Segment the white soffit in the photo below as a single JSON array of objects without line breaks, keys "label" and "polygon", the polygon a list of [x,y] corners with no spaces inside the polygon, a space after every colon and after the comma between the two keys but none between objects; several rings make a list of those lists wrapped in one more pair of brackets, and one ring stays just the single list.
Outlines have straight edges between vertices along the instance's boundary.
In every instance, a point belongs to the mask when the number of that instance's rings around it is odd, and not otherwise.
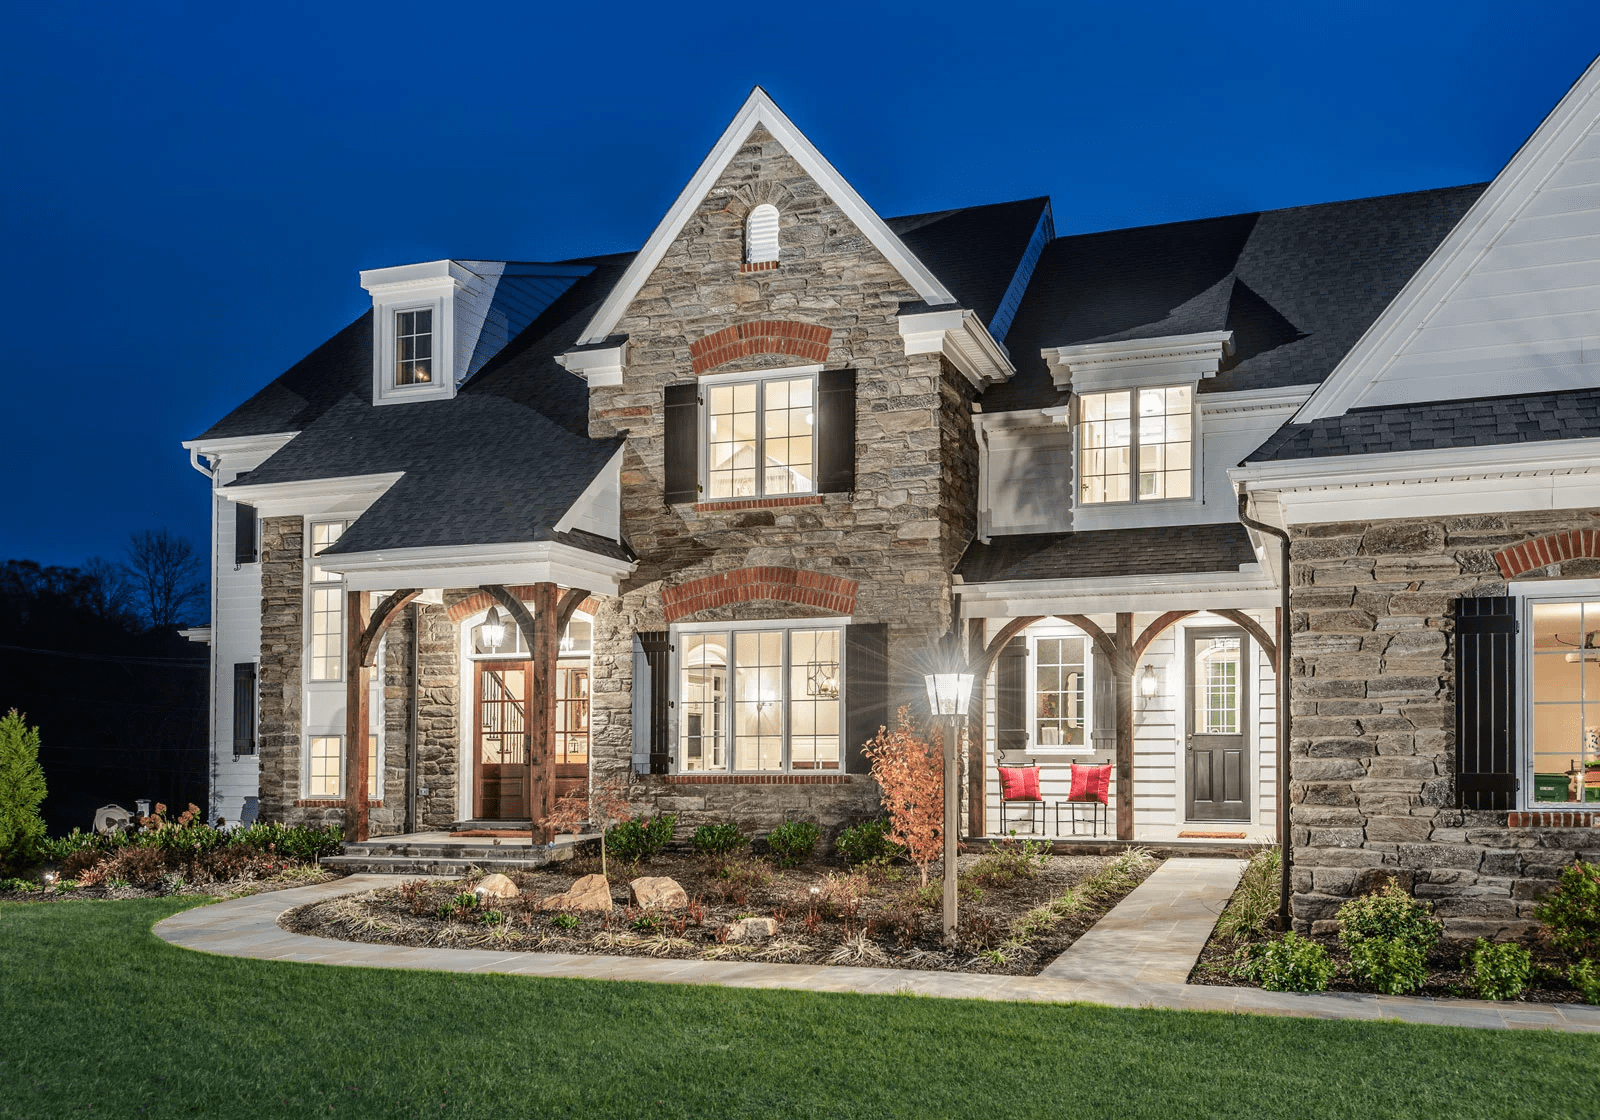
[{"label": "white soffit", "polygon": [[764,126],[887,259],[925,302],[931,305],[953,304],[956,299],[904,244],[788,118],[762,88],[756,87],[583,332],[579,344],[590,345],[604,342],[612,335],[630,303],[756,126]]},{"label": "white soffit", "polygon": [[1600,61],[1596,59],[1297,415],[1299,423],[1363,408],[1500,395],[1559,391],[1600,385]]}]

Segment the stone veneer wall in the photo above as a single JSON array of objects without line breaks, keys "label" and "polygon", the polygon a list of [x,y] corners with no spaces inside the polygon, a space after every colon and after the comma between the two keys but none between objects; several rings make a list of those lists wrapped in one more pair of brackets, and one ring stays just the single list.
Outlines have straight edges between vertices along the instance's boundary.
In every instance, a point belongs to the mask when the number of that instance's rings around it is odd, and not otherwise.
[{"label": "stone veneer wall", "polygon": [[460,727],[460,647],[459,626],[446,614],[449,606],[472,591],[446,592],[444,605],[419,605],[420,632],[418,651],[420,677],[418,699],[418,829],[440,829],[458,820],[457,804]]},{"label": "stone veneer wall", "polygon": [[[1453,601],[1460,597],[1503,595],[1507,586],[1493,555],[1506,546],[1557,530],[1600,527],[1596,510],[1293,526],[1291,607],[1293,912],[1297,929],[1327,929],[1340,903],[1393,875],[1417,896],[1432,900],[1450,936],[1524,934],[1531,928],[1534,901],[1573,858],[1600,859],[1600,831],[1590,828],[1509,828],[1507,812],[1455,810],[1452,779],[1454,759]],[[1600,573],[1600,561],[1586,559],[1551,565],[1524,578],[1588,578]]]},{"label": "stone veneer wall", "polygon": [[262,518],[260,548],[262,575],[261,654],[258,684],[258,736],[260,756],[260,819],[288,823],[294,818],[294,803],[300,793],[304,576],[303,569],[303,518],[296,516]]},{"label": "stone veneer wall", "polygon": [[[632,633],[666,628],[660,589],[715,572],[766,565],[802,568],[858,581],[855,621],[888,623],[892,707],[913,698],[920,687],[915,655],[948,626],[951,607],[949,573],[975,530],[978,458],[971,420],[971,386],[938,355],[907,356],[897,328],[898,306],[919,297],[843,213],[764,129],[755,130],[632,302],[617,330],[629,336],[629,356],[622,386],[591,388],[590,432],[597,437],[629,433],[622,474],[623,533],[640,558],[636,576],[596,615],[592,694],[592,773],[631,775]],[[662,389],[694,377],[690,344],[731,325],[758,320],[790,321],[825,327],[832,333],[827,366],[857,369],[856,491],[822,496],[813,504],[739,509],[663,504]],[[654,778],[634,783],[637,802],[680,813],[680,827],[703,820],[739,819],[761,828],[798,814],[833,825],[877,810],[877,786],[862,775],[846,782],[700,783]],[[743,218],[752,204],[771,199],[780,206],[782,259],[776,268],[742,272]],[[802,617],[817,613],[770,602],[748,603],[694,615],[694,620]],[[796,365],[794,357],[762,355],[721,366],[716,372]]]}]

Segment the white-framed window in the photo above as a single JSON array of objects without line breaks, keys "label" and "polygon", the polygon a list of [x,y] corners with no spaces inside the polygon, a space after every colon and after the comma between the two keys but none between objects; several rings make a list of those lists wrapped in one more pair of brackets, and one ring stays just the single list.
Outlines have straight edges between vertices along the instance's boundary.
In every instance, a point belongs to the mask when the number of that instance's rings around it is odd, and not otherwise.
[{"label": "white-framed window", "polygon": [[343,771],[343,736],[318,736],[310,738],[307,756],[307,769],[306,792],[308,797],[340,797],[344,795]]},{"label": "white-framed window", "polygon": [[816,370],[809,367],[803,371],[791,370],[773,373],[721,375],[702,379],[704,449],[702,493],[710,500],[741,499],[816,493]]},{"label": "white-framed window", "polygon": [[678,769],[684,772],[840,772],[843,767],[843,627],[835,622],[801,621],[722,624],[676,629],[677,669]]},{"label": "white-framed window", "polygon": [[1191,498],[1193,493],[1194,449],[1194,387],[1179,385],[1084,393],[1078,400],[1078,494],[1081,505]]},{"label": "white-framed window", "polygon": [[394,356],[393,385],[398,388],[412,386],[431,385],[434,380],[434,310],[430,307],[398,310],[394,312]]},{"label": "white-framed window", "polygon": [[307,606],[309,679],[314,682],[336,682],[343,679],[345,603],[344,584],[341,574],[328,570],[314,561],[316,557],[339,539],[348,524],[345,520],[312,522],[307,533],[307,571],[308,587]]},{"label": "white-framed window", "polygon": [[1589,765],[1600,761],[1600,580],[1523,583],[1512,592],[1523,596],[1519,636],[1523,683],[1521,803],[1530,808],[1546,808],[1563,803],[1600,802],[1600,766]]},{"label": "white-framed window", "polygon": [[759,263],[778,262],[780,255],[779,235],[780,217],[778,209],[770,204],[760,204],[751,209],[745,224],[745,263]]},{"label": "white-framed window", "polygon": [[1089,753],[1091,749],[1093,682],[1092,643],[1080,630],[1052,629],[1029,633],[1030,659],[1033,675],[1032,727],[1029,741],[1033,750],[1049,753]]}]

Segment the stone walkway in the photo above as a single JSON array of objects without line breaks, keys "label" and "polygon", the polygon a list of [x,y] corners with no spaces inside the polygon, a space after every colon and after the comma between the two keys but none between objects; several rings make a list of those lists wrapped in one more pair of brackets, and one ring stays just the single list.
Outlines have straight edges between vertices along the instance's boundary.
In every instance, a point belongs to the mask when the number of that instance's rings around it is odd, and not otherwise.
[{"label": "stone walkway", "polygon": [[1494,1028],[1529,1028],[1600,1033],[1600,1007],[1397,997],[1347,993],[1291,994],[1244,988],[1187,985],[1184,981],[1241,871],[1239,861],[1171,858],[1038,977],[1020,977],[870,968],[680,960],[467,949],[416,948],[337,941],[287,932],[276,924],[282,911],[322,899],[396,884],[399,876],[362,875],[190,909],[155,924],[155,934],[176,946],[223,955],[335,965],[537,976],[882,994],[906,992],[937,997],[1046,1002],[1086,1002],[1119,1007],[1218,1011],[1340,1019],[1393,1019],[1411,1023]]}]

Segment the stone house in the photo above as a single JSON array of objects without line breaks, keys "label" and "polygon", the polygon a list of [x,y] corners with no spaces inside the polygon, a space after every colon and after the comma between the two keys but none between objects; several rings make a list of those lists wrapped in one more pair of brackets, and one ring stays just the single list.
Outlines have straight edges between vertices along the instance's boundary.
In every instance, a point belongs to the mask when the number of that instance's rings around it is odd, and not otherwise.
[{"label": "stone house", "polygon": [[[831,828],[878,811],[860,747],[903,704],[917,705],[930,649],[955,632],[980,674],[964,757],[963,828],[972,837],[1029,829],[1068,836],[1082,826],[1064,801],[1072,763],[1112,763],[1111,825],[1123,840],[1227,845],[1279,836],[1281,798],[1291,793],[1303,920],[1384,865],[1414,871],[1471,842],[1438,833],[1427,811],[1452,797],[1451,621],[1391,635],[1392,618],[1453,619],[1445,594],[1497,595],[1495,549],[1577,525],[1504,508],[1418,526],[1369,511],[1309,526],[1279,516],[1273,472],[1316,471],[1329,437],[1367,429],[1315,411],[1376,369],[1372,339],[1503,185],[1475,186],[1062,237],[1047,198],[886,219],[877,215],[763,91],[755,90],[639,252],[551,263],[447,260],[363,272],[373,308],[186,446],[214,483],[213,815],[339,822],[361,835],[538,820],[559,793],[615,776],[638,805],[679,814],[680,827],[732,819],[760,830],[797,815]],[[1048,812],[1001,804],[996,762],[1037,763]],[[1291,789],[1281,786],[1279,653],[1286,645],[1295,700]],[[1284,617],[1275,528],[1294,538],[1294,601]],[[1422,699],[1379,694],[1434,673],[1429,727],[1420,727]],[[1359,573],[1375,586],[1331,590],[1317,568]],[[1593,247],[1568,260],[1593,269]]]}]

